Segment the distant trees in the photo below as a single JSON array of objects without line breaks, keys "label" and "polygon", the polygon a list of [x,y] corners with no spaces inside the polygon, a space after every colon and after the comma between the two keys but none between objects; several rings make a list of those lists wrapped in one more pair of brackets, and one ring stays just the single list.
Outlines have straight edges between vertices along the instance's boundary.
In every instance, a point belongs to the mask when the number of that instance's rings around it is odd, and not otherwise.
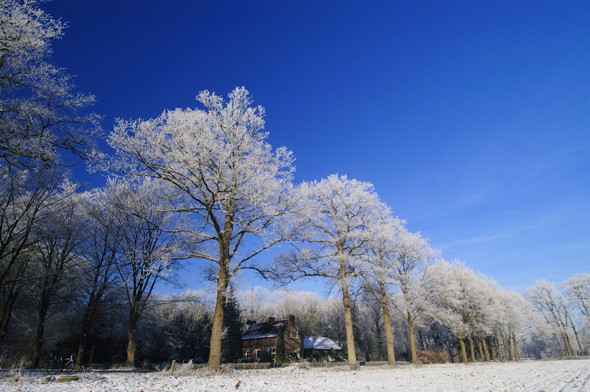
[{"label": "distant trees", "polygon": [[100,134],[99,118],[96,114],[82,115],[76,114],[79,110],[94,103],[94,96],[75,93],[72,77],[66,74],[64,70],[45,61],[51,53],[51,41],[62,37],[65,26],[60,20],[56,20],[39,8],[36,0],[5,0],[0,3],[0,157],[6,164],[21,167],[34,167],[38,162],[47,167],[53,163],[63,162],[60,152],[66,151],[76,156],[85,158],[94,145],[95,137]]},{"label": "distant trees", "polygon": [[[566,355],[571,356],[576,354],[572,346],[569,333],[570,327],[573,332],[578,344],[579,352],[582,354],[583,350],[572,316],[572,306],[567,301],[565,297],[558,291],[552,283],[540,279],[533,287],[526,290],[525,296],[539,313],[543,316],[547,324],[551,326],[556,343],[564,357]],[[558,336],[563,341],[559,341]]]},{"label": "distant trees", "polygon": [[584,316],[590,321],[590,273],[585,273],[583,274],[578,274],[569,278],[563,283],[563,287],[570,304],[574,307]]},{"label": "distant trees", "polygon": [[433,318],[446,327],[459,340],[462,362],[468,363],[465,340],[470,341],[470,351],[471,361],[475,361],[473,335],[478,321],[482,319],[487,300],[492,294],[489,284],[481,277],[459,262],[451,263],[441,261],[432,267],[433,285],[437,286],[437,292],[432,298],[433,306]]}]

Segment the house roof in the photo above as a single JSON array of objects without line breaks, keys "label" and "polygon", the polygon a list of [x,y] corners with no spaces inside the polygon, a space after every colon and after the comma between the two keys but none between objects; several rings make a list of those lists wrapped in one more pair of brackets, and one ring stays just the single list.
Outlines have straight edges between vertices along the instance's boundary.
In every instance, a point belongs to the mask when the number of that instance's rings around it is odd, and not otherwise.
[{"label": "house roof", "polygon": [[277,337],[280,330],[285,328],[289,320],[272,320],[274,321],[261,322],[253,324],[249,327],[241,338],[241,340],[256,339]]},{"label": "house roof", "polygon": [[336,344],[335,342],[328,338],[319,336],[317,337],[310,336],[304,338],[304,349],[327,350],[337,350],[335,351],[341,350],[341,347]]}]

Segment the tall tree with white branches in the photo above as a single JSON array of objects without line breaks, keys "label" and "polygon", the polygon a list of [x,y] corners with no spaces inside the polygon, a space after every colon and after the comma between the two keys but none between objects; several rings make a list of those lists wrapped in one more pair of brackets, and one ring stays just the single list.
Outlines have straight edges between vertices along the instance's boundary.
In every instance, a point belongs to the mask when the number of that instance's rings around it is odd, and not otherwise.
[{"label": "tall tree with white branches", "polygon": [[244,87],[234,89],[229,95],[229,101],[207,91],[201,92],[196,99],[206,108],[167,111],[157,118],[149,120],[126,121],[120,120],[108,139],[109,144],[118,152],[111,160],[97,154],[98,167],[114,170],[131,177],[149,177],[166,182],[173,190],[173,210],[189,215],[190,223],[186,227],[199,247],[191,256],[210,262],[209,277],[217,284],[217,296],[214,313],[208,367],[215,370],[220,366],[224,307],[229,282],[240,270],[251,269],[264,273],[255,261],[256,256],[289,237],[288,216],[295,204],[291,192],[291,181],[294,170],[292,153],[283,147],[273,151],[266,141],[268,134],[264,132],[264,108],[252,106],[252,99]]},{"label": "tall tree with white branches", "polygon": [[439,256],[438,252],[434,251],[426,240],[418,233],[410,233],[404,230],[396,241],[396,245],[392,253],[388,255],[391,266],[388,272],[388,282],[397,288],[398,294],[393,299],[392,304],[407,322],[410,344],[412,363],[417,363],[417,357],[414,330],[415,324],[423,319],[429,304],[430,297],[434,290],[430,276],[430,266]]},{"label": "tall tree with white branches", "polygon": [[361,275],[363,288],[378,302],[382,309],[386,343],[388,365],[395,365],[395,360],[393,334],[390,312],[390,275],[391,269],[396,260],[392,255],[395,251],[399,238],[404,232],[403,221],[389,216],[383,216],[370,223],[371,234],[370,239],[367,243],[367,251],[363,258],[362,271]]},{"label": "tall tree with white branches", "polygon": [[344,310],[349,366],[357,366],[354,342],[351,297],[350,291],[355,279],[361,271],[361,257],[366,251],[365,245],[371,237],[369,222],[388,214],[388,209],[380,200],[371,183],[350,180],[345,176],[332,175],[320,181],[301,184],[301,191],[305,206],[301,213],[303,217],[303,228],[292,242],[294,250],[284,253],[277,257],[276,276],[288,280],[293,280],[308,277],[326,278],[332,285],[336,284],[341,291]]}]

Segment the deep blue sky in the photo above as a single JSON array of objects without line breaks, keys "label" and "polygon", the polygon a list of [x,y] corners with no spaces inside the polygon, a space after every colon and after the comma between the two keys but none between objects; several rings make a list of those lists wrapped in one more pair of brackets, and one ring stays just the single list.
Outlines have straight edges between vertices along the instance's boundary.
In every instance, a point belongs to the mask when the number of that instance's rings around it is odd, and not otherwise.
[{"label": "deep blue sky", "polygon": [[[56,0],[40,5],[54,17],[70,23],[64,38],[55,43],[52,62],[74,74],[81,91],[97,95],[94,111],[105,116],[103,127],[109,133],[116,118],[132,119],[157,117],[164,109],[198,107],[195,97],[203,89],[225,96],[236,86],[246,86],[257,104],[266,107],[266,129],[273,147],[286,146],[296,155],[296,182],[320,179],[335,173],[373,183],[378,194],[413,231],[421,231],[447,260],[460,259],[470,267],[496,279],[505,289],[521,291],[541,278],[558,283],[575,274],[590,270],[590,1],[418,1],[250,1]],[[78,173],[80,179],[101,187],[101,178]]]}]

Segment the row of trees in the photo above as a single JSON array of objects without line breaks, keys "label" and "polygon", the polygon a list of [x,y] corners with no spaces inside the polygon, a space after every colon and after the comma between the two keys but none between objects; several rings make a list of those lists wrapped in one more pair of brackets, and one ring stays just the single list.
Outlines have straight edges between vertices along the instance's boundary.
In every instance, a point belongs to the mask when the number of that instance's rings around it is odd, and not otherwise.
[{"label": "row of trees", "polygon": [[[30,365],[38,366],[48,339],[55,342],[45,329],[49,318],[67,314],[76,321],[77,365],[83,361],[89,337],[122,322],[119,317],[125,308],[127,339],[126,361],[129,366],[136,364],[138,322],[148,309],[160,303],[193,302],[192,298],[150,301],[157,280],[179,283],[177,273],[183,259],[191,257],[202,249],[186,229],[187,221],[169,208],[170,189],[150,178],[135,182],[111,179],[104,188],[83,192],[57,172],[5,169],[0,187],[0,227],[0,285],[1,345],[19,352],[20,343],[33,348]],[[548,282],[539,282],[523,295],[503,291],[492,281],[457,262],[449,263],[441,259],[424,238],[405,229],[404,222],[388,216],[362,225],[347,222],[337,227],[357,243],[335,242],[338,246],[330,247],[319,231],[309,237],[301,206],[299,210],[292,250],[279,255],[269,266],[250,266],[280,283],[301,278],[323,279],[341,295],[341,304],[330,308],[329,314],[334,322],[319,322],[327,308],[300,314],[299,309],[307,308],[284,296],[279,302],[286,306],[273,316],[285,317],[294,313],[306,334],[324,334],[346,344],[349,363],[354,364],[359,337],[354,323],[364,323],[361,331],[373,331],[373,337],[362,340],[371,346],[386,348],[370,355],[396,363],[394,341],[400,341],[400,334],[407,337],[409,360],[418,362],[418,346],[425,350],[424,330],[434,327],[453,336],[442,340],[434,338],[432,346],[452,352],[455,344],[459,344],[462,361],[475,360],[477,350],[479,358],[519,358],[518,342],[534,339],[566,356],[584,353],[586,336],[581,333],[582,320],[588,321],[590,274],[578,275],[565,282],[563,294]],[[246,318],[260,318],[265,297],[240,293],[232,297],[226,287],[222,305],[224,316],[222,327],[234,326],[235,335],[241,333]],[[213,337],[215,308],[199,298],[210,325],[200,329]],[[316,184],[361,185],[366,193],[367,184],[332,176]],[[339,198],[338,193],[328,193],[330,211],[335,211]],[[235,349],[236,343],[227,347],[228,337],[222,334],[220,352]],[[194,350],[202,357],[212,347],[210,343]],[[237,298],[236,312],[225,314],[228,304]],[[355,218],[361,215],[357,210],[342,215]],[[315,220],[312,228],[318,229],[323,221]],[[366,327],[366,320],[373,320],[376,327]],[[217,279],[209,268],[205,270],[211,279]],[[329,239],[332,234],[324,227],[324,233]],[[536,343],[534,355],[541,355]],[[320,302],[317,296],[307,302]],[[235,353],[224,360],[237,358]],[[32,331],[23,333],[23,326]]]},{"label": "row of trees", "polygon": [[[196,97],[203,109],[172,110],[150,120],[119,121],[106,140],[115,154],[102,153],[93,147],[100,132],[99,116],[77,114],[94,100],[93,96],[74,94],[70,76],[47,62],[51,40],[62,37],[64,26],[39,9],[34,0],[2,0],[0,48],[0,125],[2,226],[0,256],[0,344],[5,345],[7,336],[22,333],[17,326],[29,325],[34,318],[32,367],[38,367],[47,339],[46,324],[51,315],[73,312],[79,316],[77,366],[83,360],[88,338],[97,322],[106,327],[114,309],[125,308],[127,340],[126,365],[136,365],[138,323],[153,303],[150,299],[157,280],[174,282],[182,259],[198,264],[215,287],[208,351],[208,366],[216,370],[222,362],[225,326],[236,320],[236,312],[225,313],[233,298],[228,294],[240,271],[250,270],[284,284],[302,278],[319,278],[336,287],[341,296],[344,331],[349,364],[357,364],[354,329],[356,297],[362,293],[381,308],[388,360],[395,361],[391,310],[395,309],[407,323],[412,361],[416,362],[415,328],[432,319],[452,333],[462,346],[468,339],[473,360],[476,341],[486,353],[488,344],[516,346],[519,325],[508,294],[502,301],[490,283],[459,264],[445,264],[420,234],[407,232],[403,224],[379,198],[371,184],[333,175],[323,180],[293,185],[293,154],[284,147],[272,151],[264,131],[264,108],[254,106],[246,88],[233,89],[227,100],[205,90]],[[63,150],[88,160],[90,170],[114,174],[105,187],[83,192],[62,173]],[[289,243],[288,251],[280,254],[270,264],[259,264],[260,254],[280,243]],[[563,319],[562,329],[573,327],[571,314]],[[488,312],[498,306],[505,318],[498,321],[498,312]]]}]

